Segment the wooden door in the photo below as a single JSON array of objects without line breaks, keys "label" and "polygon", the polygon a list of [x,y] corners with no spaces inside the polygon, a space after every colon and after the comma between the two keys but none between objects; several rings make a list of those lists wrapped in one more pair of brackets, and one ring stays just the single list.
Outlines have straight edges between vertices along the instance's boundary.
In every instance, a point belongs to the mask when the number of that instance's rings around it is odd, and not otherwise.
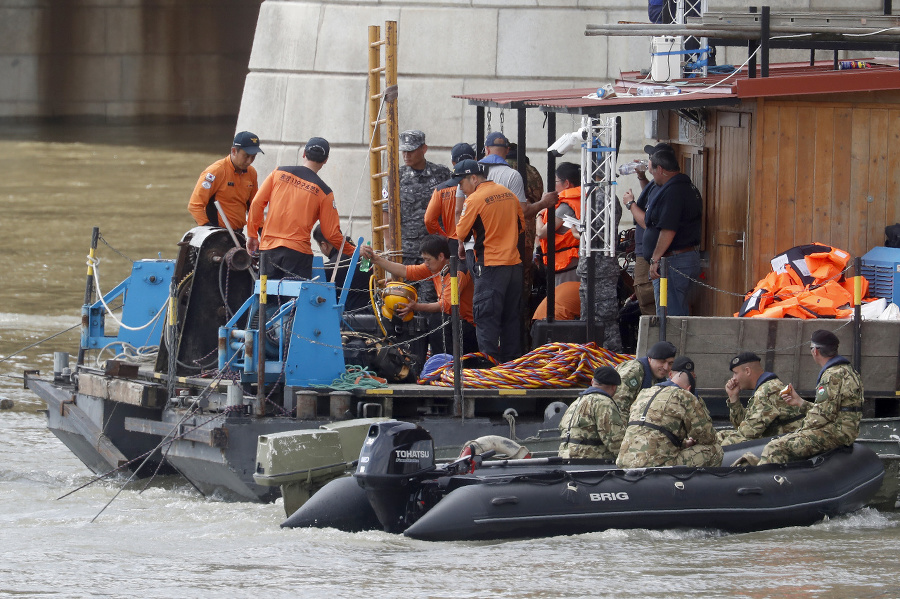
[{"label": "wooden door", "polygon": [[[708,283],[717,289],[741,294],[747,291],[753,283],[747,280],[749,213],[750,143],[750,114],[719,112],[716,127],[715,182],[712,197],[707,199],[706,205],[709,209],[705,221],[711,232],[709,254]],[[719,292],[713,292],[709,297],[711,301],[711,316],[732,316],[741,306],[741,298]]]}]

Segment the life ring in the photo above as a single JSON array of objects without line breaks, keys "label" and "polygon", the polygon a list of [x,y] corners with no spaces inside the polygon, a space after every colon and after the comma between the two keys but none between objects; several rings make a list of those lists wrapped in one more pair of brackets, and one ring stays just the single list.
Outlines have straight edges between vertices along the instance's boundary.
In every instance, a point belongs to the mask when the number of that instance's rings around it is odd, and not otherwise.
[{"label": "life ring", "polygon": [[499,457],[501,455],[509,459],[525,459],[532,458],[528,448],[508,438],[497,435],[487,435],[466,443],[461,450],[460,457],[472,455],[473,449],[475,454],[482,454],[493,449]]}]

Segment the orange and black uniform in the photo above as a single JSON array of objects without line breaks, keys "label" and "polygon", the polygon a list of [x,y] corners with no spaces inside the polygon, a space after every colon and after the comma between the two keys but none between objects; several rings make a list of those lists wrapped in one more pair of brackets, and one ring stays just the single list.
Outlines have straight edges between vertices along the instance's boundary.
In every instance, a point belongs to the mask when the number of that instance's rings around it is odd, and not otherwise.
[{"label": "orange and black uniform", "polygon": [[228,219],[230,225],[237,232],[241,231],[247,222],[246,214],[252,201],[258,190],[257,172],[252,165],[245,171],[236,169],[233,164],[229,155],[208,167],[201,175],[190,198],[188,209],[198,225],[224,226],[213,202],[218,201]]},{"label": "orange and black uniform", "polygon": [[[463,335],[463,354],[477,351],[478,347],[473,315],[473,285],[470,274],[458,271],[459,316]],[[424,264],[406,266],[405,278],[412,281],[421,281],[431,278],[440,306],[441,312],[445,315],[451,315],[451,279],[448,268],[432,277],[430,269]],[[452,329],[449,325],[435,331],[435,335],[429,337],[433,352],[452,353]]]},{"label": "orange and black uniform", "polygon": [[456,255],[458,248],[458,242],[456,230],[456,210],[457,185],[447,184],[443,186],[438,186],[432,194],[424,216],[425,226],[428,233],[441,235],[448,238],[451,254]]},{"label": "orange and black uniform", "polygon": [[[562,234],[558,228],[554,238],[555,256],[555,272],[559,273],[576,267],[578,259],[579,241],[573,234],[570,228],[564,228]],[[567,188],[558,194],[557,208],[563,203],[569,206],[575,213],[575,218],[580,220],[581,216],[580,211],[581,187]],[[549,230],[546,237],[540,240],[540,247],[542,251],[544,264],[547,264],[548,241],[549,235]],[[547,210],[543,210],[541,214],[542,221],[545,225],[548,219]],[[557,225],[561,224],[557,219]]]},{"label": "orange and black uniform", "polygon": [[479,350],[503,362],[519,357],[522,345],[521,310],[523,268],[518,247],[524,235],[524,216],[518,197],[505,187],[491,181],[482,181],[467,198],[457,226],[457,236],[463,241],[473,234],[475,241],[475,253],[473,311]]},{"label": "orange and black uniform", "polygon": [[[261,228],[259,238],[261,251],[269,252],[269,263],[265,274],[279,279],[294,276],[310,278],[312,264],[311,231],[318,221],[325,237],[335,248],[340,248],[344,241],[332,191],[313,170],[305,166],[279,167],[265,179],[251,205],[248,217],[248,237],[255,237]],[[344,246],[344,254],[351,255],[356,247],[348,242]],[[263,216],[268,205],[268,213]]]},{"label": "orange and black uniform", "polygon": [[440,186],[433,192],[425,213],[425,226],[429,234],[438,234],[453,240],[457,240],[455,216],[457,186],[449,184],[443,187]]}]

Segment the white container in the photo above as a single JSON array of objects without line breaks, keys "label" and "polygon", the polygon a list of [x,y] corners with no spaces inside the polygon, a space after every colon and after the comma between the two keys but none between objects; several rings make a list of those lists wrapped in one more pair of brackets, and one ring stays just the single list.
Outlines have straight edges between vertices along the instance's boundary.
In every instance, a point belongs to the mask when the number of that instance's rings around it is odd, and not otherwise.
[{"label": "white container", "polygon": [[663,82],[675,79],[682,78],[681,65],[683,54],[667,54],[683,50],[683,38],[679,36],[658,36],[651,39],[651,79],[655,82]]}]

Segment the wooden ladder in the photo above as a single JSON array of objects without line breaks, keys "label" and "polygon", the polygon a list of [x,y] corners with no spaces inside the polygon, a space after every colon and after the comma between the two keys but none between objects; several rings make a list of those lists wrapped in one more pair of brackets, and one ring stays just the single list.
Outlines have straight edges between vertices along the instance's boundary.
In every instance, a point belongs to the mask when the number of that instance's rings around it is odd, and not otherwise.
[{"label": "wooden ladder", "polygon": [[[369,26],[368,84],[369,146],[371,205],[372,243],[374,249],[380,253],[387,249],[399,253],[401,246],[399,192],[399,172],[397,88],[397,21],[385,21],[385,39],[381,39],[381,27]],[[382,66],[382,46],[384,50],[384,66]],[[382,128],[386,141],[382,144]],[[382,76],[385,81],[382,90]]]}]

